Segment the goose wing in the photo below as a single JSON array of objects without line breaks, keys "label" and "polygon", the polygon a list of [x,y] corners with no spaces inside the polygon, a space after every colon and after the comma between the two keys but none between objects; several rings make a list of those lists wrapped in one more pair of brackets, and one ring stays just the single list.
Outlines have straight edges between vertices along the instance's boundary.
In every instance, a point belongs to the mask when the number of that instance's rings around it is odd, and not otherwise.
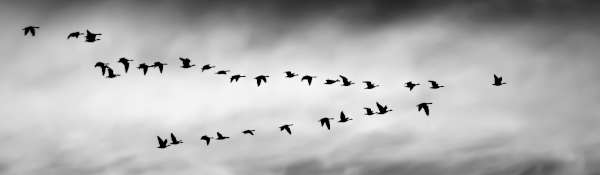
[{"label": "goose wing", "polygon": [[379,111],[385,111],[385,107],[380,104],[381,103],[376,102],[376,105]]},{"label": "goose wing", "polygon": [[291,135],[291,128],[290,130],[289,126],[287,126],[283,129],[285,129],[287,133]]}]

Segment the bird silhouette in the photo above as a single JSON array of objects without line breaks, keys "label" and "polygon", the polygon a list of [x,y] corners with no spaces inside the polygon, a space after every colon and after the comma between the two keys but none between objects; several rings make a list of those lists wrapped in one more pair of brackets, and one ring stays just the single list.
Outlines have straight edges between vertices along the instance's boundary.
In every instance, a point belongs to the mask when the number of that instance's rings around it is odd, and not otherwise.
[{"label": "bird silhouette", "polygon": [[285,124],[287,125],[283,125],[279,127],[280,131],[284,131],[285,130],[290,136],[292,133],[290,127],[291,126],[294,124]]},{"label": "bird silhouette", "polygon": [[365,90],[366,89],[372,89],[376,87],[378,87],[381,85],[377,85],[373,83],[370,81],[364,81],[362,82],[366,84]]},{"label": "bird silhouette", "polygon": [[308,81],[308,85],[310,86],[312,82],[313,78],[316,78],[316,76],[312,76],[306,75],[302,77],[301,80],[302,81],[307,80]]},{"label": "bird silhouette", "polygon": [[297,76],[299,75],[290,71],[286,71],[285,74],[286,74],[286,78],[292,78],[296,76]]},{"label": "bird silhouette", "polygon": [[436,81],[428,80],[430,81],[427,81],[431,83],[431,87],[429,88],[433,89],[437,89],[445,86],[440,86]]},{"label": "bird silhouette", "polygon": [[140,65],[136,68],[141,69],[142,69],[143,73],[143,75],[146,75],[147,72],[149,67],[152,67],[150,66],[149,66],[145,63],[140,63],[142,64],[138,64]]},{"label": "bird silhouette", "polygon": [[161,136],[157,136],[159,146],[156,148],[164,149],[168,147],[169,146],[171,145],[168,145],[168,141],[169,140],[165,139],[164,140],[159,137]]},{"label": "bird silhouette", "polygon": [[112,68],[108,67],[107,68],[107,72],[109,74],[105,77],[109,78],[113,79],[111,78],[115,78],[121,75],[119,74],[115,74]]},{"label": "bird silhouette", "polygon": [[105,75],[106,70],[108,67],[108,63],[98,62],[93,66],[95,67],[99,67],[101,69],[102,75]]},{"label": "bird silhouette", "polygon": [[368,116],[373,115],[375,114],[371,108],[364,107],[364,108],[366,111],[365,115],[370,115]]},{"label": "bird silhouette", "polygon": [[223,136],[220,132],[217,132],[217,136],[216,140],[224,140],[230,138],[230,137]]},{"label": "bird silhouette", "polygon": [[322,128],[324,125],[326,126],[329,131],[330,129],[330,120],[334,120],[334,118],[329,118],[326,117],[322,118],[319,120]]},{"label": "bird silhouette", "polygon": [[178,59],[182,61],[182,65],[181,67],[186,69],[195,66],[195,64],[190,64],[191,60],[188,58],[183,58],[181,57]]},{"label": "bird silhouette", "polygon": [[329,84],[327,85],[333,84],[340,81],[339,79],[334,80],[328,79],[326,79],[324,84]]},{"label": "bird silhouette", "polygon": [[500,86],[507,83],[503,82],[502,81],[502,77],[498,77],[495,73],[493,76],[494,76],[494,83],[492,85],[496,86]]},{"label": "bird silhouette", "polygon": [[124,57],[121,58],[120,59],[119,57],[118,62],[123,64],[124,66],[125,73],[127,73],[129,68],[129,64],[130,66],[129,62],[134,60],[127,59]]},{"label": "bird silhouette", "polygon": [[159,72],[162,74],[164,66],[168,64],[165,63],[157,62],[153,62],[155,63],[151,66],[149,67],[159,68]]},{"label": "bird silhouette", "polygon": [[267,82],[267,78],[270,76],[264,75],[260,75],[256,77],[255,78],[257,82],[257,83],[258,88],[261,84],[261,81],[265,83]]},{"label": "bird silhouette", "polygon": [[205,65],[201,68],[202,73],[203,72],[210,69],[217,67],[209,64],[207,64]]},{"label": "bird silhouette", "polygon": [[209,145],[211,139],[213,139],[213,137],[210,137],[206,135],[203,135],[200,139],[205,141],[207,146]]},{"label": "bird silhouette", "polygon": [[231,84],[233,81],[238,82],[239,79],[243,77],[247,77],[246,76],[238,74],[236,75],[231,76],[230,81]]},{"label": "bird silhouette", "polygon": [[420,110],[423,109],[427,117],[429,114],[429,109],[428,105],[433,103],[421,103],[417,105],[418,109],[418,111],[422,111]]},{"label": "bird silhouette", "polygon": [[411,81],[409,81],[405,83],[405,87],[409,88],[409,91],[413,91],[411,90],[416,86],[421,84],[416,84]]},{"label": "bird silhouette", "polygon": [[254,135],[255,130],[246,130],[241,133],[246,134]]},{"label": "bird silhouette", "polygon": [[177,139],[173,133],[172,132],[170,136],[171,138],[171,144],[174,145],[179,144],[184,142],[181,140],[177,140]]},{"label": "bird silhouette", "polygon": [[73,37],[75,38],[79,38],[79,36],[84,34],[85,33],[77,32],[74,32],[70,33],[67,37],[67,39],[69,39]]},{"label": "bird silhouette", "polygon": [[229,72],[231,71],[229,70],[222,70],[218,71],[214,74],[218,74],[225,75]]},{"label": "bird silhouette", "polygon": [[24,29],[24,34],[26,37],[28,33],[29,34],[30,32],[31,36],[35,36],[35,33],[36,29],[41,28],[37,26],[28,26],[22,29],[23,31]]},{"label": "bird silhouette", "polygon": [[349,86],[355,83],[352,83],[354,82],[347,80],[349,79],[344,76],[340,75],[339,76],[342,80],[342,86]]},{"label": "bird silhouette", "polygon": [[93,33],[88,30],[86,30],[87,35],[85,36],[86,38],[86,40],[84,41],[89,42],[93,42],[101,40],[97,38],[95,38],[99,35],[103,35],[100,33]]},{"label": "bird silhouette", "polygon": [[380,103],[376,102],[377,107],[378,111],[377,114],[384,114],[393,110],[389,109],[388,109],[387,105],[383,106]]},{"label": "bird silhouette", "polygon": [[346,117],[346,116],[343,111],[341,111],[340,116],[340,120],[337,122],[345,123],[343,122],[347,122],[351,120],[353,119],[351,118]]}]

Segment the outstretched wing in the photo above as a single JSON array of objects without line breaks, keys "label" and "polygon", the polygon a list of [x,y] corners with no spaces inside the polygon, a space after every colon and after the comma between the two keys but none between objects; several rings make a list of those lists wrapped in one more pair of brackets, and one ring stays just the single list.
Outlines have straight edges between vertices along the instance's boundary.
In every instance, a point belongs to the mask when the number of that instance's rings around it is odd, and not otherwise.
[{"label": "outstretched wing", "polygon": [[429,110],[428,106],[423,106],[424,111],[427,117],[429,114]]},{"label": "outstretched wing", "polygon": [[339,76],[342,80],[343,82],[347,82],[348,80],[345,76],[339,75]]},{"label": "outstretched wing", "polygon": [[330,124],[329,120],[325,120],[325,124],[328,130],[330,130]]},{"label": "outstretched wing", "polygon": [[377,102],[376,101],[376,105],[379,111],[385,111],[385,109],[382,105]]},{"label": "outstretched wing", "polygon": [[256,78],[257,84],[257,86],[260,86],[261,82],[261,79],[260,78]]},{"label": "outstretched wing", "polygon": [[223,135],[221,133],[217,132],[217,137],[223,137]]},{"label": "outstretched wing", "polygon": [[172,141],[175,142],[177,141],[177,139],[174,135],[172,132],[170,136]]},{"label": "outstretched wing", "polygon": [[290,126],[283,128],[287,131],[285,132],[289,132],[287,133],[291,135],[291,129],[288,127]]},{"label": "outstretched wing", "polygon": [[157,138],[159,145],[162,145],[163,143],[162,139],[158,136],[157,137]]}]

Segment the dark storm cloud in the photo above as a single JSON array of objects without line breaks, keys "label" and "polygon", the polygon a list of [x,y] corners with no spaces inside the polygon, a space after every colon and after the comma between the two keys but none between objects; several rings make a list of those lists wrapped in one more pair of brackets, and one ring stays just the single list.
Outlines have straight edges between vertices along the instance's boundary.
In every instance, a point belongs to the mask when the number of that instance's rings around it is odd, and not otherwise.
[{"label": "dark storm cloud", "polygon": [[90,10],[97,8],[103,4],[111,3],[111,5],[124,7],[134,11],[152,10],[146,7],[175,7],[173,13],[181,13],[185,16],[184,20],[194,19],[200,16],[215,13],[230,14],[241,13],[272,21],[279,24],[301,24],[305,20],[333,16],[354,25],[369,25],[380,24],[404,18],[437,13],[447,10],[459,11],[474,19],[489,19],[504,18],[511,19],[534,18],[588,18],[598,16],[600,7],[600,2],[592,0],[571,1],[567,0],[255,0],[251,1],[231,0],[182,0],[168,1],[156,0],[142,1],[138,0],[132,1],[78,1],[65,0],[61,1],[9,1],[4,3],[11,5],[17,5],[38,10],[42,13],[50,14],[70,8]]}]

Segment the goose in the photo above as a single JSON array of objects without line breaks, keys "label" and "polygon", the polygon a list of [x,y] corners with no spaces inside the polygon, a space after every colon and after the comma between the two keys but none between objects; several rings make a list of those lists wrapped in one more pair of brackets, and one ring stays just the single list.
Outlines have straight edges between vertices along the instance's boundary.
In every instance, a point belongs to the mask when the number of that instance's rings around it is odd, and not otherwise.
[{"label": "goose", "polygon": [[427,117],[429,114],[429,109],[428,105],[433,103],[421,103],[417,105],[418,109],[418,111],[421,111],[423,109]]},{"label": "goose", "polygon": [[188,58],[184,58],[180,57],[179,60],[182,61],[182,65],[181,67],[185,69],[190,68],[196,65],[194,64],[190,64],[191,62],[192,61]]},{"label": "goose", "polygon": [[285,124],[287,125],[283,125],[279,127],[280,131],[284,131],[285,130],[289,135],[293,134],[291,132],[290,126],[294,125],[292,124]]},{"label": "goose", "polygon": [[492,85],[496,86],[500,86],[507,83],[503,82],[502,81],[502,77],[500,77],[495,74],[493,75],[494,77],[494,83]]},{"label": "goose", "polygon": [[241,133],[246,134],[254,135],[255,130],[246,130]]},{"label": "goose", "polygon": [[342,80],[342,86],[349,86],[355,83],[352,83],[354,82],[348,80],[345,76],[339,75],[339,76]]},{"label": "goose", "polygon": [[364,81],[362,82],[366,84],[365,90],[366,89],[372,89],[376,87],[378,87],[381,85],[377,85],[373,83],[370,81]]},{"label": "goose", "polygon": [[431,83],[431,87],[429,88],[433,89],[437,89],[445,86],[441,86],[435,81],[431,80],[427,81]]},{"label": "goose", "polygon": [[419,85],[421,84],[416,84],[411,81],[409,81],[405,83],[405,87],[409,88],[409,91],[412,91],[415,86]]},{"label": "goose", "polygon": [[351,120],[353,119],[351,118],[346,117],[346,116],[343,111],[341,111],[340,116],[340,120],[337,122],[345,123],[343,122],[347,122]]},{"label": "goose", "polygon": [[174,145],[179,144],[184,142],[181,140],[177,140],[177,139],[173,133],[172,132],[170,136],[171,138],[171,144]]},{"label": "goose", "polygon": [[384,114],[393,110],[389,109],[388,109],[387,104],[386,106],[382,106],[380,103],[376,102],[377,107],[378,111],[377,115],[378,114]]},{"label": "goose", "polygon": [[156,148],[164,149],[168,147],[169,146],[171,145],[168,145],[168,141],[169,140],[165,139],[164,140],[159,137],[161,136],[157,136],[159,146]]},{"label": "goose", "polygon": [[334,120],[334,118],[330,118],[324,117],[325,118],[321,118],[319,121],[321,125],[322,128],[324,126],[324,124],[329,131],[330,129],[330,120]]},{"label": "goose", "polygon": [[270,76],[264,75],[260,75],[256,77],[255,78],[257,82],[257,83],[258,88],[261,84],[261,81],[265,83],[267,82],[267,78]]},{"label": "goose", "polygon": [[302,77],[301,80],[302,81],[307,80],[309,87],[311,85],[313,78],[316,78],[316,76],[312,76],[306,75]]},{"label": "goose", "polygon": [[35,33],[36,29],[41,28],[37,26],[28,26],[22,29],[23,31],[24,29],[24,34],[26,37],[28,33],[29,34],[30,32],[31,36],[35,36]]},{"label": "goose", "polygon": [[129,68],[129,64],[130,66],[129,62],[132,61],[134,61],[129,59],[128,59],[124,57],[120,58],[119,58],[117,62],[122,63],[124,66],[125,73],[127,73]]}]

